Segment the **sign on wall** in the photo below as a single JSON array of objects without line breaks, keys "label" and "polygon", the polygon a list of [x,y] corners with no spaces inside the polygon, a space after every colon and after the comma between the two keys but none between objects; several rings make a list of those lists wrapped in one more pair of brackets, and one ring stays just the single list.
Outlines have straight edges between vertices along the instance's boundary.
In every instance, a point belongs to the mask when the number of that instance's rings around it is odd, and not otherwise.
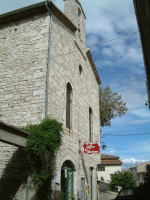
[{"label": "sign on wall", "polygon": [[98,143],[90,144],[86,144],[86,143],[83,145],[84,149],[84,153],[87,154],[91,154],[95,153],[99,154],[100,152],[100,145],[99,147]]}]

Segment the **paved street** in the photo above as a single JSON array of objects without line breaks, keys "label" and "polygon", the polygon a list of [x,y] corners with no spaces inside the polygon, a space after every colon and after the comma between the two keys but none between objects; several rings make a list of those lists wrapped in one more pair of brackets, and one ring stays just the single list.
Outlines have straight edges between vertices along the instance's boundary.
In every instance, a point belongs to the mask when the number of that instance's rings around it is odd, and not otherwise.
[{"label": "paved street", "polygon": [[114,195],[110,195],[102,193],[100,193],[100,199],[98,200],[112,200],[116,197]]}]

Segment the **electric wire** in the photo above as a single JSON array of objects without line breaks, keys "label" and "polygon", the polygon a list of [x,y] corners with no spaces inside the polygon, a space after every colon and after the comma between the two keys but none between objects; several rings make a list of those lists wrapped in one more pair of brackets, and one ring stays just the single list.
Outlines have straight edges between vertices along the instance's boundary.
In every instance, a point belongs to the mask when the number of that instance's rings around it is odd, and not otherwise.
[{"label": "electric wire", "polygon": [[[126,37],[130,36],[139,32],[140,31],[135,31],[137,32],[133,32],[125,35],[119,36],[121,37],[114,38],[110,40],[104,42],[96,43],[88,47],[81,48],[81,50],[84,50],[85,49],[94,47],[98,45],[102,45],[113,41],[116,40]],[[60,57],[61,56],[71,54],[79,51],[77,50],[72,50],[72,51],[65,53],[54,56],[51,57],[53,58]]]},{"label": "electric wire", "polygon": [[101,138],[109,136],[120,136],[118,137],[123,136],[133,136],[142,135],[146,135],[150,134],[150,133],[138,133],[136,134],[103,134],[101,137]]},{"label": "electric wire", "polygon": [[119,36],[121,37],[114,38],[110,40],[103,42],[94,44],[94,45],[89,46],[89,48],[91,48],[97,45],[99,45],[111,42],[112,41],[117,40],[121,38],[127,37],[134,34],[138,33],[140,31],[135,31],[137,32],[133,32],[125,35]]}]

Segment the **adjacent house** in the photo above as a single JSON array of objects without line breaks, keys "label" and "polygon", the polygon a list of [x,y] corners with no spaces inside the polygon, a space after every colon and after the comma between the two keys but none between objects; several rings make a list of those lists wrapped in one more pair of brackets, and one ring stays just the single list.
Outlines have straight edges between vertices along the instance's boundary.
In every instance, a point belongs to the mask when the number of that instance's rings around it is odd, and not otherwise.
[{"label": "adjacent house", "polygon": [[[61,147],[56,156],[54,172],[56,181],[54,181],[53,186],[54,195],[52,199],[60,199],[61,192],[65,187],[66,200],[69,200],[71,194],[75,194],[76,200],[80,196],[84,200],[86,199],[85,187],[89,190],[88,196],[91,200],[96,198],[97,165],[101,162],[99,154],[85,154],[83,147],[84,143],[92,144],[96,141],[100,146],[100,129],[99,106],[99,97],[98,88],[101,82],[92,57],[90,50],[86,48],[86,38],[85,23],[86,17],[82,7],[78,0],[64,0],[64,13],[59,10],[52,1],[38,3],[0,16],[0,82],[1,86],[0,105],[0,116],[2,123],[6,126],[13,126],[13,131],[20,127],[24,127],[30,124],[37,124],[47,117],[55,118],[63,124],[63,141]],[[0,152],[1,156],[0,163],[0,191],[2,191],[5,184],[9,182],[9,187],[7,187],[7,193],[0,194],[0,200],[9,200],[8,196],[12,194],[18,199],[25,200],[38,199],[35,193],[26,190],[30,178],[26,175],[22,177],[18,175],[23,171],[20,167],[20,160],[23,164],[24,157],[17,153],[22,145],[20,140],[16,146],[14,136],[10,142],[8,137],[3,136],[8,131],[9,137],[12,133],[9,130],[1,132],[0,143]],[[28,136],[19,129],[20,137]],[[68,176],[64,176],[67,171]]]},{"label": "adjacent house", "polygon": [[145,67],[146,77],[146,81],[148,97],[148,102],[149,108],[150,110],[150,33],[149,35],[150,29],[150,1],[148,0],[133,0],[134,4],[135,12],[139,29],[141,39],[143,54],[144,61]]},{"label": "adjacent house", "polygon": [[100,163],[97,167],[97,172],[98,180],[101,180],[106,182],[110,182],[111,180],[111,179],[110,175],[113,174],[118,171],[121,171],[121,165],[123,164],[122,161],[120,161],[118,156],[114,156],[110,155],[101,154],[101,165]]},{"label": "adjacent house", "polygon": [[141,184],[139,183],[144,183],[144,176],[146,172],[146,165],[149,164],[150,164],[150,162],[146,162],[132,167],[130,168],[129,169],[129,170],[133,175],[136,182],[136,185],[138,186]]}]

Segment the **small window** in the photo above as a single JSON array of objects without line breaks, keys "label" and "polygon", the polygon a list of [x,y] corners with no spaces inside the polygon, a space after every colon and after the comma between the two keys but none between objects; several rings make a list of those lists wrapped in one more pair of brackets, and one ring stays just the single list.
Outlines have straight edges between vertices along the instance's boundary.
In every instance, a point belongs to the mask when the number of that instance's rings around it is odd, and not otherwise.
[{"label": "small window", "polygon": [[71,129],[72,119],[72,88],[70,83],[67,83],[67,87],[66,102],[66,127],[70,129],[69,130]]},{"label": "small window", "polygon": [[105,167],[103,165],[102,167],[98,167],[98,171],[105,171]]},{"label": "small window", "polygon": [[93,116],[91,106],[89,109],[89,141],[92,142],[93,142]]},{"label": "small window", "polygon": [[82,71],[82,67],[83,66],[79,65],[79,73],[81,77]]}]

